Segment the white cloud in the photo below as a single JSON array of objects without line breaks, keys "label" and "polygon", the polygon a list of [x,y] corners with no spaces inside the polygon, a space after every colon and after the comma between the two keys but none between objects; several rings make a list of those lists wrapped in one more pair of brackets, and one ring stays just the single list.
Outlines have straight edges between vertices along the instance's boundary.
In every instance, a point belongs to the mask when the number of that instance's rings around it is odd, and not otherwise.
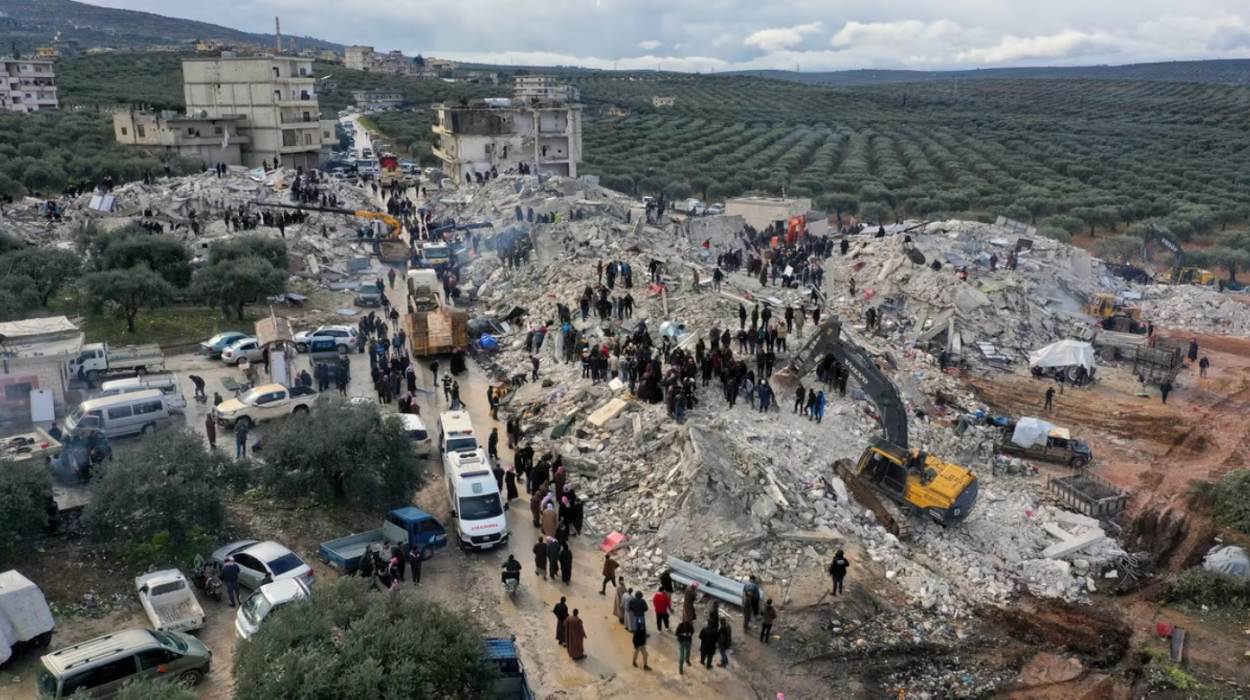
[{"label": "white cloud", "polygon": [[789,27],[764,29],[754,32],[743,41],[744,45],[757,48],[767,52],[771,52],[785,49],[800,43],[804,40],[804,36],[821,31],[823,27],[821,22],[806,23]]},{"label": "white cloud", "polygon": [[864,23],[856,21],[847,22],[830,41],[832,45],[839,48],[856,46],[866,44],[900,44],[921,39],[937,39],[960,32],[960,26],[953,21],[942,19],[931,22],[925,22],[918,20],[907,20],[891,22]]},{"label": "white cloud", "polygon": [[663,45],[663,43],[657,40],[652,39],[638,42],[638,48],[649,51],[656,49]]},{"label": "white cloud", "polygon": [[1063,59],[1098,54],[1115,53],[1123,41],[1108,34],[1095,34],[1071,30],[1050,35],[1027,37],[1006,35],[994,46],[961,51],[954,56],[956,61],[986,64],[1001,64],[1040,59]]},{"label": "white cloud", "polygon": [[684,72],[712,72],[731,69],[731,63],[718,58],[702,56],[639,56],[614,59],[590,56],[580,56],[551,52],[518,51],[500,52],[476,52],[438,51],[437,57],[460,61],[501,65],[532,66],[570,66],[606,70],[656,70]]}]

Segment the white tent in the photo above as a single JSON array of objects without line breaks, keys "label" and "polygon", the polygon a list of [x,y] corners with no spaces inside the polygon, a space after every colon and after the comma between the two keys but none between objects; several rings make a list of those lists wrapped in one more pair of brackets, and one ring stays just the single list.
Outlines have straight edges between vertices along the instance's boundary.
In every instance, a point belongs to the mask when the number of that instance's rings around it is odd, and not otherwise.
[{"label": "white tent", "polygon": [[1085,367],[1092,372],[1095,367],[1095,356],[1093,347],[1090,343],[1069,339],[1065,339],[1031,352],[1029,356],[1029,367],[1066,367],[1080,365]]},{"label": "white tent", "polygon": [[1055,427],[1050,423],[1035,417],[1022,417],[1017,423],[1013,432],[1011,440],[1014,444],[1027,448],[1037,444],[1041,444],[1046,442],[1047,437]]}]

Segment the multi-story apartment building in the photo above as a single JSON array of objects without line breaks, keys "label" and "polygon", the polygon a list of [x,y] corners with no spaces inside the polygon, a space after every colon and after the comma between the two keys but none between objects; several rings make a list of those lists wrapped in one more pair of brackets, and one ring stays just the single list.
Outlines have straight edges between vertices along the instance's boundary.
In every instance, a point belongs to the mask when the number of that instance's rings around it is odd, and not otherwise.
[{"label": "multi-story apartment building", "polygon": [[372,71],[373,69],[375,60],[373,47],[367,46],[354,46],[345,47],[344,60],[344,66],[350,69],[365,71]]},{"label": "multi-story apartment building", "polygon": [[24,59],[0,59],[0,111],[32,112],[44,110],[56,110],[59,105],[55,74],[52,60],[22,58]]},{"label": "multi-story apartment building", "polygon": [[312,59],[286,56],[250,57],[187,58],[183,60],[184,98],[188,116],[203,118],[241,117],[238,126],[240,134],[249,139],[241,154],[244,165],[251,167],[274,163],[289,167],[317,167],[323,147],[334,143],[334,129],[321,124]]},{"label": "multi-story apartment building", "polygon": [[514,78],[514,95],[520,100],[527,102],[533,101],[548,102],[578,102],[580,95],[576,87],[559,83],[555,77],[547,75],[521,75]]},{"label": "multi-story apartment building", "polygon": [[174,112],[164,112],[157,114],[130,110],[113,113],[115,137],[118,143],[143,147],[156,152],[172,153],[185,158],[198,158],[208,165],[243,165],[243,153],[250,148],[250,139],[241,127],[244,117],[237,115],[224,115],[217,117],[184,116]]},{"label": "multi-story apartment building", "polygon": [[444,172],[460,183],[473,182],[479,175],[485,177],[493,169],[502,172],[527,163],[531,172],[576,177],[582,154],[582,135],[581,104],[533,100],[523,102],[504,99],[474,100],[464,104],[444,104],[437,107],[437,122],[432,128],[440,141],[433,149],[434,155],[442,160]]}]

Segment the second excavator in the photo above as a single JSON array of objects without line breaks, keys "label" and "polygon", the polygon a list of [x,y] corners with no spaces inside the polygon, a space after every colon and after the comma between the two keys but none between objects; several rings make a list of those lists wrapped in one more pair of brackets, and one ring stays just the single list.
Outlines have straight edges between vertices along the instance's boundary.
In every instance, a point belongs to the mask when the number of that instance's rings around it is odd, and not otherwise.
[{"label": "second excavator", "polygon": [[828,357],[846,367],[875,406],[884,435],[873,439],[856,461],[838,460],[833,467],[858,501],[873,512],[880,523],[902,540],[910,534],[909,514],[923,513],[942,525],[957,523],[967,516],[976,502],[978,485],[975,475],[966,468],[919,449],[909,448],[907,412],[897,389],[867,353],[842,334],[841,319],[831,316],[819,326],[814,334],[792,358],[790,364],[773,376],[779,392],[793,387],[799,379]]}]

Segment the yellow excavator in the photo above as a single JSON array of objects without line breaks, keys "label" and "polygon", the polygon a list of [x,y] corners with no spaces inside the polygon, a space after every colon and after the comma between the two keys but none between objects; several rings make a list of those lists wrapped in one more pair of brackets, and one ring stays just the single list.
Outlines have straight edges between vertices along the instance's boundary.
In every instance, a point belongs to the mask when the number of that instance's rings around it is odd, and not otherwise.
[{"label": "yellow excavator", "polygon": [[906,409],[897,389],[866,352],[841,334],[841,320],[834,316],[823,322],[814,334],[792,358],[790,364],[773,376],[779,393],[794,386],[800,378],[830,356],[848,368],[877,409],[884,435],[873,439],[856,462],[841,459],[834,463],[834,469],[860,504],[870,509],[882,525],[902,540],[910,536],[910,515],[923,513],[944,526],[956,523],[966,518],[977,500],[978,480],[970,470],[919,449],[909,448]]},{"label": "yellow excavator", "polygon": [[1123,303],[1113,293],[1101,292],[1094,294],[1092,301],[1084,306],[1083,310],[1087,314],[1096,318],[1103,329],[1138,334],[1147,333],[1147,324],[1141,321],[1141,308]]},{"label": "yellow excavator", "polygon": [[379,257],[385,262],[403,262],[409,258],[409,246],[403,241],[401,221],[388,213],[369,210],[354,210],[343,208],[282,204],[254,200],[253,205],[264,207],[343,214],[370,220],[379,220],[389,227],[384,237],[379,243]]}]

